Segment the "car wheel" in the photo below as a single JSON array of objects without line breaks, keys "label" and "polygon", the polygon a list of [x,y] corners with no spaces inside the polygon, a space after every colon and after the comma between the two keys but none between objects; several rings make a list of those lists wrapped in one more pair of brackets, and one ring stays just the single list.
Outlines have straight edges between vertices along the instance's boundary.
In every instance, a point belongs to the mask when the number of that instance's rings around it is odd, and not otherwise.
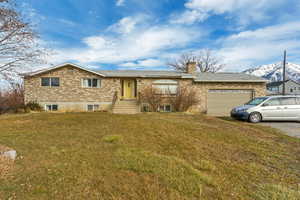
[{"label": "car wheel", "polygon": [[259,123],[262,119],[262,117],[260,113],[256,112],[252,113],[249,115],[249,122],[254,123]]}]

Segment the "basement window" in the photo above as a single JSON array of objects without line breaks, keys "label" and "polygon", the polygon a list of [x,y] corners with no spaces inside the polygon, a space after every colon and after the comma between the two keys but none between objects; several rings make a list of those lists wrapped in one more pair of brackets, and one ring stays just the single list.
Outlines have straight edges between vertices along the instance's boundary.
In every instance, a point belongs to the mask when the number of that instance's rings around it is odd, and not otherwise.
[{"label": "basement window", "polygon": [[172,105],[166,104],[164,105],[160,105],[159,110],[161,112],[171,112],[172,111],[171,106]]},{"label": "basement window", "polygon": [[100,107],[98,104],[90,104],[88,105],[87,106],[87,111],[92,111],[90,112],[97,111],[98,111]]},{"label": "basement window", "polygon": [[58,105],[56,104],[48,104],[50,105],[46,105],[45,108],[46,111],[57,111],[58,109]]}]

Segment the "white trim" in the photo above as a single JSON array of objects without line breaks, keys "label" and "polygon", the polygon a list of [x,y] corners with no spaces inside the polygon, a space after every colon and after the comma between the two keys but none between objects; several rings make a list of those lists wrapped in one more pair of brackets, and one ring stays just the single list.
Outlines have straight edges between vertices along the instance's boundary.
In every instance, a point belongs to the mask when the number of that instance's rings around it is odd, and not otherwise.
[{"label": "white trim", "polygon": [[27,75],[24,76],[33,76],[37,75],[53,70],[63,67],[70,65],[74,67],[88,72],[101,76],[105,77],[105,75],[101,74],[91,70],[86,69],[78,65],[71,63],[66,63],[59,65],[49,68],[39,71],[31,73],[30,73]]},{"label": "white trim", "polygon": [[[87,104],[86,107],[86,111],[91,112],[99,111],[100,109],[100,104]],[[93,108],[91,111],[90,109],[89,111],[88,106],[92,106]],[[98,106],[98,109],[96,110],[95,111],[95,106]]]}]

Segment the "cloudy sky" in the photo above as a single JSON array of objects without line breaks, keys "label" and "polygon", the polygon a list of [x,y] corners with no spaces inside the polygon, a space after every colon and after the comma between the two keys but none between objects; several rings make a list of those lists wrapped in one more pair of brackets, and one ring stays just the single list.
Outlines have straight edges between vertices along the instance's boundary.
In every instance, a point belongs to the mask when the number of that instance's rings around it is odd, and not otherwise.
[{"label": "cloudy sky", "polygon": [[17,0],[24,14],[32,20],[41,36],[40,41],[42,45],[52,49],[54,53],[48,59],[50,64],[58,64],[69,61],[91,68],[104,69],[168,69],[166,63],[182,53],[189,52],[194,52],[209,48],[226,63],[226,71],[240,71],[258,65],[279,62],[282,58],[283,50],[287,48],[290,62],[300,63],[300,0],[294,0],[50,0]]}]

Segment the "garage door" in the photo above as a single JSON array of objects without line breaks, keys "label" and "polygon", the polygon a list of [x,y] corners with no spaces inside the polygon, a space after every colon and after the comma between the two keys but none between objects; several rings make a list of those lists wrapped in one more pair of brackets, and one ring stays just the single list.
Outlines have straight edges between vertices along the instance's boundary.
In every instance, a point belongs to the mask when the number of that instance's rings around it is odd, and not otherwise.
[{"label": "garage door", "polygon": [[245,104],[247,102],[253,98],[253,90],[231,90],[233,89],[227,90],[217,90],[213,89],[215,90],[210,90],[208,91],[207,104],[207,113],[208,115],[217,116],[229,116],[232,109],[233,108],[237,106]]}]

